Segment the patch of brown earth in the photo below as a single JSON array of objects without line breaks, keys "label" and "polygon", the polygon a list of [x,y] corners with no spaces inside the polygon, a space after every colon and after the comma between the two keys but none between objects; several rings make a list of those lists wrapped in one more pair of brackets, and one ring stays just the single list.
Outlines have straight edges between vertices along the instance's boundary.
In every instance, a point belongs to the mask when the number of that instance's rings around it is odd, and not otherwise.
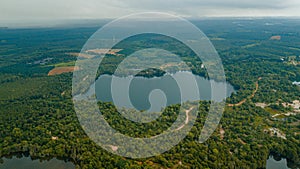
[{"label": "patch of brown earth", "polygon": [[75,66],[70,66],[66,67],[57,67],[53,69],[50,71],[49,70],[48,76],[58,75],[60,74],[72,72],[79,70],[79,67]]},{"label": "patch of brown earth", "polygon": [[121,51],[124,49],[90,49],[92,50],[88,50],[85,52],[90,53],[100,55],[108,54],[117,56],[121,56],[121,55],[117,53]]},{"label": "patch of brown earth", "polygon": [[222,141],[224,139],[225,131],[222,127],[221,125],[220,130],[220,137]]},{"label": "patch of brown earth", "polygon": [[256,103],[254,104],[258,107],[264,108],[263,109],[269,105],[265,103]]},{"label": "patch of brown earth", "polygon": [[81,57],[79,58],[90,59],[95,57],[92,55],[81,53],[66,53],[68,54],[75,57]]},{"label": "patch of brown earth", "polygon": [[272,40],[281,40],[281,36],[277,35],[275,36],[273,36],[269,39]]},{"label": "patch of brown earth", "polygon": [[238,138],[238,140],[241,144],[245,145],[246,144],[242,139]]}]

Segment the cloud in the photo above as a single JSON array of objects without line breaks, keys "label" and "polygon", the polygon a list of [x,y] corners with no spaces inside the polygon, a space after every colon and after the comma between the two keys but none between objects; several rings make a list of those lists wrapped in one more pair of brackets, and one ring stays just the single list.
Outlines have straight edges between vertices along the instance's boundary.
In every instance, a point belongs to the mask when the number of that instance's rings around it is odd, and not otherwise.
[{"label": "cloud", "polygon": [[198,8],[206,7],[210,7],[215,8],[213,7],[232,8],[258,8],[262,9],[271,8],[277,9],[275,8],[283,8],[288,5],[281,0],[266,0],[262,1],[254,0],[183,0],[166,0],[162,1],[144,0],[142,4],[140,0],[128,0],[127,3],[128,7],[155,9],[159,8],[160,9],[176,8],[193,7],[200,7]]},{"label": "cloud", "polygon": [[137,12],[152,11],[168,12],[179,15],[192,17],[211,16],[300,16],[300,0],[219,0],[141,0],[66,0],[0,0],[0,21],[7,20],[5,21],[14,20],[45,20],[76,19],[83,19],[114,18]]},{"label": "cloud", "polygon": [[147,10],[154,10],[169,11],[180,14],[188,16],[195,16],[193,17],[202,16],[300,16],[299,10],[300,8],[300,0],[284,0],[286,1],[278,0],[183,0],[166,0],[162,1],[154,0],[144,0],[142,4],[139,0],[128,0],[126,4],[128,8],[132,8],[136,10],[142,9]]}]

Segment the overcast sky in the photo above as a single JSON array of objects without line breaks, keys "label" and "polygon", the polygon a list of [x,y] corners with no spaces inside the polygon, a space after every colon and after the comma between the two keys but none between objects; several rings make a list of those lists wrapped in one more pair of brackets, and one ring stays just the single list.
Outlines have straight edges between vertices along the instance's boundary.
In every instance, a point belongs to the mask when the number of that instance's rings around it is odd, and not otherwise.
[{"label": "overcast sky", "polygon": [[8,21],[13,22],[13,21],[50,20],[77,19],[90,19],[111,18],[115,18],[133,13],[150,11],[167,12],[179,15],[187,18],[192,17],[194,18],[212,16],[232,16],[236,17],[241,16],[300,16],[300,0],[0,0],[0,22]]}]

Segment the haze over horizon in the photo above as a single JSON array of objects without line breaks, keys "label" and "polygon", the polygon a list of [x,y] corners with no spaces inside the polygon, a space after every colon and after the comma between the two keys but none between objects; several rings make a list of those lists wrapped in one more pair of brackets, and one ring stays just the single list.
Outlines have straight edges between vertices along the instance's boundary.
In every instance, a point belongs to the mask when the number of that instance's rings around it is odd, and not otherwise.
[{"label": "haze over horizon", "polygon": [[222,17],[276,17],[280,16],[287,17],[300,17],[300,1],[296,0],[288,0],[284,1],[280,0],[267,0],[263,1],[255,0],[245,0],[241,1],[237,0],[185,0],[167,0],[163,1],[155,0],[148,0],[141,2],[138,0],[128,0],[124,1],[118,0],[47,0],[26,0],[22,1],[12,0],[2,0],[0,4],[0,22],[1,26],[10,25],[37,25],[45,23],[57,24],[62,23],[66,20],[107,19],[113,19],[134,13],[145,12],[166,12],[186,18]]}]

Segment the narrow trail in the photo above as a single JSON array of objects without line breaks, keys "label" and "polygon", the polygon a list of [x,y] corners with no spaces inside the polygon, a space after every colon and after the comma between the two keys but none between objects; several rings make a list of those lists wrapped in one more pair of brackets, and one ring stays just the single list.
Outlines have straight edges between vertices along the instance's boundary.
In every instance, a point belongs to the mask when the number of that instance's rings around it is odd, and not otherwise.
[{"label": "narrow trail", "polygon": [[195,107],[191,107],[190,109],[185,111],[186,115],[186,119],[184,124],[178,128],[174,130],[176,131],[181,130],[184,126],[188,124],[189,120],[189,114],[194,108]]},{"label": "narrow trail", "polygon": [[234,104],[228,104],[227,106],[231,107],[240,106],[246,102],[248,100],[253,98],[258,90],[259,86],[258,82],[262,79],[260,76],[255,84],[256,88],[250,96],[244,99],[238,103]]}]

